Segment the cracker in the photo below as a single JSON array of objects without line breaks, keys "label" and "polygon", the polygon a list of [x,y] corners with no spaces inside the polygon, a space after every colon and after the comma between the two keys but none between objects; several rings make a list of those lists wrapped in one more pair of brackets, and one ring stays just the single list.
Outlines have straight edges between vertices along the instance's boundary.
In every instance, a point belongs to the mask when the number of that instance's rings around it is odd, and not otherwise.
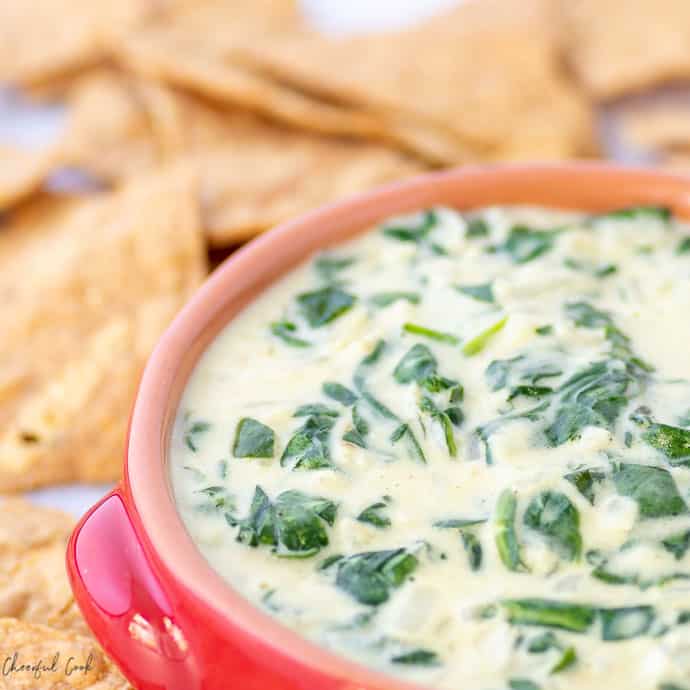
[{"label": "cracker", "polygon": [[122,191],[58,210],[55,221],[47,211],[24,238],[25,227],[11,227],[0,236],[0,294],[7,305],[0,318],[3,335],[0,352],[0,491],[14,491],[67,481],[109,481],[120,477],[127,417],[142,366],[163,329],[206,274],[206,258],[199,224],[196,185],[184,169],[136,180]]},{"label": "cracker", "polygon": [[690,150],[690,106],[681,104],[659,104],[645,109],[630,112],[622,116],[622,128],[623,136],[633,145],[643,148],[657,150],[661,149],[682,150]]},{"label": "cracker", "polygon": [[549,4],[540,0],[485,0],[460,4],[458,8],[406,31],[336,39],[315,34],[274,37],[271,41],[253,42],[238,35],[227,53],[248,68],[308,93],[385,118],[393,113],[443,128],[468,144],[476,159],[525,157],[557,158],[591,153],[595,143],[591,107],[561,66],[559,37],[551,30]]},{"label": "cracker", "polygon": [[43,151],[25,150],[0,146],[0,211],[4,211],[33,194],[40,188],[48,172],[54,164],[56,157],[53,149]]},{"label": "cracker", "polygon": [[[0,690],[128,690],[130,686],[105,655],[95,641],[87,637],[64,631],[59,631],[43,625],[33,624],[10,618],[0,618],[0,658],[12,660],[16,653],[15,663],[6,662],[4,675],[0,677]],[[44,663],[46,667],[40,674],[29,668],[22,668],[22,665],[32,665]]]},{"label": "cracker", "polygon": [[564,31],[572,64],[583,83],[596,98],[607,99],[672,80],[687,78],[690,73],[690,4],[685,0],[629,0],[623,4],[620,0],[558,0],[563,13]]}]

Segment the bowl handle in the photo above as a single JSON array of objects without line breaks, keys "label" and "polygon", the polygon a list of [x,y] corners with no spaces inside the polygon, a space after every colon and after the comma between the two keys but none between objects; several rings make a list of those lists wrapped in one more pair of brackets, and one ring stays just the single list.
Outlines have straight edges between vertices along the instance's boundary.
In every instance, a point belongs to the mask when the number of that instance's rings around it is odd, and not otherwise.
[{"label": "bowl handle", "polygon": [[194,656],[184,631],[177,622],[168,597],[144,551],[124,502],[121,489],[117,488],[95,505],[81,520],[71,537],[67,553],[67,569],[76,600],[88,624],[107,653],[113,658],[130,681],[140,690],[194,690],[200,687]]}]

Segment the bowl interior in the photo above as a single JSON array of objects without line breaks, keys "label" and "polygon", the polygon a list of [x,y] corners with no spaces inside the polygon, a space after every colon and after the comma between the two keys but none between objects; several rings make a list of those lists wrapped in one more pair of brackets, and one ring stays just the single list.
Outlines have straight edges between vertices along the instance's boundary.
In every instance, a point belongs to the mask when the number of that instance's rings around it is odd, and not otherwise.
[{"label": "bowl interior", "polygon": [[167,467],[167,448],[177,407],[187,381],[202,352],[219,331],[263,289],[315,251],[346,240],[387,217],[440,203],[460,210],[498,204],[524,204],[593,212],[640,204],[668,205],[678,217],[690,218],[690,178],[647,170],[583,163],[563,165],[507,166],[463,169],[428,175],[384,188],[317,211],[279,227],[246,245],[221,266],[185,307],[162,338],[145,371],[132,417],[126,472],[128,491],[152,549],[181,582],[224,616],[274,650],[321,672],[374,688],[412,688],[409,684],[387,678],[318,648],[254,607],[212,570],[188,536],[173,503]]}]

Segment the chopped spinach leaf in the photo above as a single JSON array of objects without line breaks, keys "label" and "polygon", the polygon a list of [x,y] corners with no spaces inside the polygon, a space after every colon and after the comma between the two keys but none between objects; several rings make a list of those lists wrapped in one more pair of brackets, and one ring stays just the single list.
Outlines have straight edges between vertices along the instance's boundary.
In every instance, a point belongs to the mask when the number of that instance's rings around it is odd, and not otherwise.
[{"label": "chopped spinach leaf", "polygon": [[589,273],[597,278],[603,278],[614,274],[618,271],[618,267],[615,264],[609,263],[602,264],[597,266],[570,258],[566,258],[563,263],[569,268],[578,271]]},{"label": "chopped spinach leaf", "polygon": [[457,447],[453,430],[453,422],[450,415],[446,412],[440,410],[428,396],[423,396],[420,406],[421,410],[431,415],[432,419],[436,420],[441,426],[449,455],[452,457],[457,457]]},{"label": "chopped spinach leaf", "polygon": [[531,625],[563,629],[573,632],[582,633],[588,630],[596,619],[597,610],[590,606],[559,601],[534,598],[504,600],[501,604],[505,610],[510,623],[521,625]]},{"label": "chopped spinach leaf", "polygon": [[544,491],[531,500],[525,512],[523,521],[525,525],[542,535],[550,546],[563,558],[570,561],[579,559],[582,547],[582,540],[579,528],[579,513],[565,494],[555,491]]},{"label": "chopped spinach leaf", "polygon": [[493,291],[493,287],[492,283],[484,283],[486,284],[468,285],[459,285],[455,286],[459,292],[475,300],[488,303],[494,303],[495,299]]},{"label": "chopped spinach leaf", "polygon": [[315,415],[307,418],[303,426],[296,431],[287,444],[280,461],[282,466],[288,466],[295,470],[299,469],[312,470],[333,467],[330,456],[330,433],[336,419],[328,415]]},{"label": "chopped spinach leaf", "polygon": [[211,427],[210,423],[201,420],[197,420],[186,426],[183,436],[184,442],[188,449],[195,453],[198,451],[198,436],[208,431]]},{"label": "chopped spinach leaf", "polygon": [[339,273],[356,262],[354,257],[339,257],[323,255],[316,258],[314,262],[314,268],[321,278],[326,282],[333,282]]},{"label": "chopped spinach leaf", "polygon": [[496,322],[465,343],[462,349],[463,354],[468,357],[476,355],[483,351],[492,337],[503,329],[507,323],[509,318],[507,315]]},{"label": "chopped spinach leaf", "polygon": [[346,312],[354,305],[357,298],[335,286],[328,286],[317,290],[298,295],[297,302],[301,313],[312,328],[319,328],[331,322]]},{"label": "chopped spinach leaf", "polygon": [[520,548],[515,528],[515,521],[517,509],[517,499],[515,494],[511,489],[506,489],[500,495],[496,505],[494,519],[494,535],[496,547],[501,561],[508,570],[517,571],[526,569],[521,559]]},{"label": "chopped spinach leaf", "polygon": [[513,388],[506,400],[511,401],[519,397],[535,398],[538,399],[549,395],[553,393],[553,389],[551,387],[528,385],[520,385]]},{"label": "chopped spinach leaf", "polygon": [[473,527],[487,522],[488,518],[451,518],[434,522],[433,526],[437,528],[448,529]]},{"label": "chopped spinach leaf", "polygon": [[531,261],[551,250],[560,231],[556,230],[535,230],[525,226],[514,226],[510,231],[507,238],[503,244],[497,247],[497,250],[508,254],[514,263],[521,264]]},{"label": "chopped spinach leaf", "polygon": [[384,227],[383,231],[384,235],[398,241],[420,243],[427,237],[430,232],[436,225],[438,221],[436,213],[432,210],[427,210],[424,214],[422,219],[418,225],[393,225]]},{"label": "chopped spinach leaf", "polygon": [[673,535],[666,538],[661,542],[663,546],[666,550],[674,555],[677,560],[682,559],[690,548],[690,530]]},{"label": "chopped spinach leaf", "polygon": [[429,377],[436,372],[437,366],[437,360],[426,345],[417,343],[405,354],[396,367],[393,373],[397,382],[404,384],[414,381],[419,382]]},{"label": "chopped spinach leaf", "polygon": [[364,509],[357,517],[357,521],[370,524],[378,528],[386,528],[391,525],[391,521],[389,517],[382,514],[382,511],[388,508],[388,503],[384,501],[378,501]]},{"label": "chopped spinach leaf", "polygon": [[293,417],[306,417],[322,415],[324,416],[337,418],[339,416],[339,412],[321,403],[315,403],[311,404],[307,404],[299,407],[294,414]]},{"label": "chopped spinach leaf", "polygon": [[510,690],[541,690],[539,685],[530,680],[521,678],[515,678],[509,680],[509,686]]},{"label": "chopped spinach leaf", "polygon": [[512,368],[516,363],[521,361],[525,358],[522,356],[518,356],[511,359],[501,360],[493,360],[488,366],[485,372],[485,377],[491,391],[497,391],[503,388],[507,385],[508,378]]},{"label": "chopped spinach leaf", "polygon": [[271,330],[272,334],[281,339],[286,344],[293,347],[303,348],[311,346],[311,343],[294,335],[297,330],[297,326],[293,322],[287,321],[283,321],[279,322],[275,322],[271,324]]},{"label": "chopped spinach leaf", "polygon": [[390,662],[397,664],[423,666],[437,666],[441,664],[437,654],[435,652],[425,649],[420,648],[392,657]]},{"label": "chopped spinach leaf", "polygon": [[322,386],[323,393],[328,397],[339,402],[346,407],[354,404],[357,399],[357,395],[342,384],[335,382],[325,382]]},{"label": "chopped spinach leaf", "polygon": [[360,414],[357,406],[355,405],[352,409],[352,414],[353,428],[347,431],[343,436],[343,440],[352,443],[366,449],[366,437],[369,431],[369,425],[365,419]]},{"label": "chopped spinach leaf", "polygon": [[642,435],[642,439],[654,448],[662,453],[668,458],[673,466],[690,464],[690,429],[686,429],[665,424],[657,423],[649,423]]},{"label": "chopped spinach leaf", "polygon": [[475,217],[467,221],[467,226],[465,234],[465,238],[474,238],[487,237],[490,233],[490,229],[487,221],[480,217]]},{"label": "chopped spinach leaf", "polygon": [[676,249],[676,254],[680,255],[689,254],[690,252],[690,237],[687,237],[681,240]]},{"label": "chopped spinach leaf", "polygon": [[403,423],[396,428],[391,436],[391,441],[394,445],[400,440],[404,438],[407,440],[412,455],[418,462],[426,463],[427,461],[423,451],[409,424]]},{"label": "chopped spinach leaf", "polygon": [[476,535],[471,532],[463,530],[461,532],[461,536],[464,548],[468,556],[470,567],[472,571],[476,571],[481,568],[483,557],[483,552],[480,540]]},{"label": "chopped spinach leaf", "polygon": [[553,632],[549,631],[534,637],[529,643],[527,649],[528,653],[539,654],[544,653],[552,649],[561,649],[561,646]]},{"label": "chopped spinach leaf", "polygon": [[588,468],[574,471],[564,476],[565,479],[577,488],[578,491],[592,504],[594,504],[596,485],[604,481],[607,476],[604,471]]},{"label": "chopped spinach leaf", "polygon": [[677,516],[688,513],[688,507],[679,493],[674,480],[668,471],[662,468],[652,466],[632,464],[621,464],[613,473],[612,477],[618,494],[631,498],[638,503],[640,519]]},{"label": "chopped spinach leaf", "polygon": [[373,295],[369,298],[369,302],[374,306],[380,308],[384,308],[400,300],[404,300],[412,304],[419,304],[421,300],[420,294],[414,292],[394,291],[392,292],[384,292]]},{"label": "chopped spinach leaf", "polygon": [[216,511],[221,509],[232,513],[235,509],[235,497],[223,486],[216,485],[212,486],[208,486],[196,492],[205,496],[205,503],[198,507],[202,510],[206,511],[211,510]]},{"label": "chopped spinach leaf", "polygon": [[572,666],[577,662],[577,654],[575,648],[571,646],[564,649],[558,662],[553,667],[549,673],[554,674],[559,673],[566,670]]},{"label": "chopped spinach leaf", "polygon": [[634,206],[618,209],[602,214],[595,216],[591,219],[593,223],[609,220],[639,220],[656,219],[665,223],[669,222],[672,214],[668,207],[658,206],[647,206],[642,205],[638,206]]},{"label": "chopped spinach leaf", "polygon": [[233,456],[237,458],[272,458],[275,451],[275,433],[271,428],[252,418],[246,417],[240,420],[237,426],[233,446]]},{"label": "chopped spinach leaf", "polygon": [[412,323],[405,323],[403,326],[403,330],[408,333],[428,338],[437,341],[455,345],[459,344],[460,339],[455,335],[434,330]]},{"label": "chopped spinach leaf", "polygon": [[226,519],[230,525],[240,527],[237,540],[250,546],[269,545],[274,547],[274,551],[278,556],[304,558],[314,555],[329,543],[328,536],[325,525],[333,526],[337,511],[337,504],[325,498],[308,495],[296,490],[285,491],[272,503],[261,487],[256,486],[248,517],[239,520],[226,512]]},{"label": "chopped spinach leaf", "polygon": [[545,325],[536,328],[535,333],[541,336],[547,336],[552,334],[555,328],[551,325]]},{"label": "chopped spinach leaf", "polygon": [[632,607],[601,609],[600,614],[602,622],[602,640],[607,641],[617,641],[629,639],[643,635],[647,633],[655,619],[655,612],[652,606],[635,606]]},{"label": "chopped spinach leaf", "polygon": [[419,563],[415,555],[403,548],[392,550],[365,552],[341,559],[337,563],[336,585],[362,604],[373,606],[380,605],[389,599],[393,589],[400,587],[415,570]]}]

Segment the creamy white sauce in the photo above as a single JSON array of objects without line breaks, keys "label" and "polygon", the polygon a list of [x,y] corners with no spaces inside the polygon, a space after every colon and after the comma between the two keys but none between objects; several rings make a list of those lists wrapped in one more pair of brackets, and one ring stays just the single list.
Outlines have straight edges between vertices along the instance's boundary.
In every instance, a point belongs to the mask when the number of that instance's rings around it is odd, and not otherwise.
[{"label": "creamy white sauce", "polygon": [[[395,675],[442,689],[670,690],[690,688],[690,614],[690,511],[690,472],[679,449],[690,435],[690,252],[679,253],[687,229],[650,211],[600,219],[533,208],[489,208],[466,216],[443,208],[392,220],[350,242],[309,261],[273,286],[228,325],[199,361],[182,399],[172,442],[171,478],[178,508],[190,534],[212,566],[251,601],[318,644]],[[330,297],[354,303],[330,322],[310,328],[302,295],[331,285]],[[554,627],[553,612],[540,611],[531,625],[506,601],[527,598],[582,605],[584,610],[566,612],[566,628]],[[392,574],[386,570],[363,583],[353,578],[354,554],[403,549]],[[291,489],[326,500],[301,507],[310,526],[304,545],[291,541],[295,504],[275,507],[277,496]],[[356,410],[369,429],[353,444],[353,407],[324,395],[323,382],[339,382],[357,396]],[[250,506],[259,486],[272,506],[260,539],[251,531]],[[296,467],[294,434],[306,424],[306,446],[325,468]],[[414,346],[433,363],[401,372],[400,362]],[[293,416],[302,405],[323,404],[338,416]],[[583,468],[596,473],[590,490],[565,478]],[[598,362],[603,369],[585,385],[563,385]],[[444,342],[408,331],[403,324],[413,324],[446,334]],[[244,417],[260,422],[258,436],[237,434]],[[469,527],[437,527],[435,523],[455,519],[487,520]],[[375,307],[378,295],[397,291],[414,295]],[[382,340],[386,343],[376,363],[360,365]],[[398,229],[419,229],[417,241],[400,241]],[[254,440],[268,458],[242,457]],[[461,292],[457,286],[479,286],[484,301]],[[483,443],[476,429],[500,419]],[[357,519],[372,504],[378,525]],[[275,322],[290,322],[281,332],[292,344],[270,330]],[[324,271],[324,258],[349,261]],[[515,227],[558,231],[533,236]],[[397,417],[383,416],[367,393]],[[488,235],[477,234],[477,218],[484,221]],[[327,558],[346,557],[322,569]]]}]

